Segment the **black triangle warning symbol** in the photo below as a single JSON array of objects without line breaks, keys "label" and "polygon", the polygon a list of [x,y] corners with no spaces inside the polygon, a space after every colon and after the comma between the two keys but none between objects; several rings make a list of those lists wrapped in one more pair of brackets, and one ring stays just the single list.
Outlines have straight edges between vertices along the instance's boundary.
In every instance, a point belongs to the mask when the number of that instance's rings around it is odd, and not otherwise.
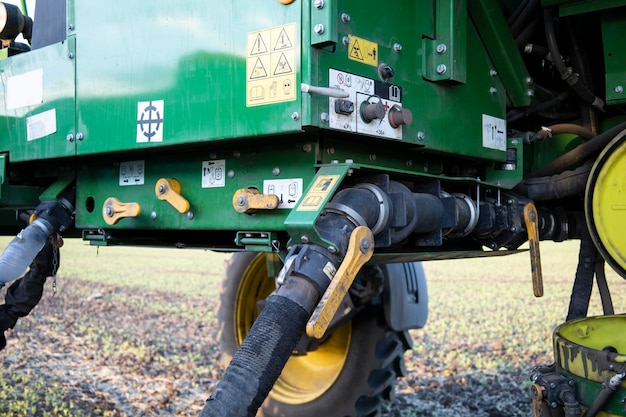
[{"label": "black triangle warning symbol", "polygon": [[268,51],[267,47],[260,33],[259,33],[255,39],[254,43],[252,45],[249,56],[252,56],[267,53]]},{"label": "black triangle warning symbol", "polygon": [[364,59],[359,45],[358,40],[355,40],[352,45],[352,46],[350,50],[349,56],[355,59],[363,61]]},{"label": "black triangle warning symbol", "polygon": [[290,73],[294,72],[288,61],[284,53],[281,53],[280,59],[279,60],[274,71],[274,75],[281,75]]},{"label": "black triangle warning symbol", "polygon": [[257,58],[256,62],[253,68],[251,75],[250,74],[250,79],[256,79],[263,78],[268,76],[267,72],[260,58]]},{"label": "black triangle warning symbol", "polygon": [[274,51],[277,51],[287,49],[293,47],[293,45],[285,29],[283,28],[280,33],[277,39],[276,43],[274,47]]}]

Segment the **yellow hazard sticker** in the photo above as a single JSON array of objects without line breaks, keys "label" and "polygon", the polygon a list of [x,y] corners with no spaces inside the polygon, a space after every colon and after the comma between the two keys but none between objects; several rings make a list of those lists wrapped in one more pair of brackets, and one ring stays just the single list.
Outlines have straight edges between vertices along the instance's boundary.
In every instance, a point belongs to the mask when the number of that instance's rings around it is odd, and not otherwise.
[{"label": "yellow hazard sticker", "polygon": [[296,22],[284,25],[247,33],[246,54],[246,106],[248,107],[296,100],[297,95],[296,80]]},{"label": "yellow hazard sticker", "polygon": [[348,58],[352,60],[376,67],[378,66],[378,56],[379,48],[378,44],[352,35],[348,35],[350,41],[348,49]]},{"label": "yellow hazard sticker", "polygon": [[340,177],[339,175],[323,175],[316,178],[316,182],[306,194],[301,201],[296,211],[318,211],[326,199],[337,183]]}]

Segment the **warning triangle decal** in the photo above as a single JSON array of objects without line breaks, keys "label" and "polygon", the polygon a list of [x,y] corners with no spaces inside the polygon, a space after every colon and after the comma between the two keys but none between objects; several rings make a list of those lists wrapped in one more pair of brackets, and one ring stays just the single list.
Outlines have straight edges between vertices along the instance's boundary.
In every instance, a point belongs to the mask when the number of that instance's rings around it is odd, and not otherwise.
[{"label": "warning triangle decal", "polygon": [[349,56],[355,59],[363,61],[364,60],[359,44],[358,40],[355,40],[352,44],[351,50],[350,51]]},{"label": "warning triangle decal", "polygon": [[294,72],[293,71],[284,53],[282,53],[274,71],[274,75],[281,75],[286,74]]},{"label": "warning triangle decal", "polygon": [[254,42],[250,51],[250,56],[262,54],[267,53],[268,51],[267,47],[261,35],[262,34],[257,34],[257,36]]},{"label": "warning triangle decal", "polygon": [[268,76],[267,72],[260,58],[257,58],[257,59],[249,79],[254,79],[263,78]]},{"label": "warning triangle decal", "polygon": [[277,51],[290,48],[294,46],[293,45],[285,29],[283,28],[280,33],[277,39],[277,41],[274,47],[274,51]]}]

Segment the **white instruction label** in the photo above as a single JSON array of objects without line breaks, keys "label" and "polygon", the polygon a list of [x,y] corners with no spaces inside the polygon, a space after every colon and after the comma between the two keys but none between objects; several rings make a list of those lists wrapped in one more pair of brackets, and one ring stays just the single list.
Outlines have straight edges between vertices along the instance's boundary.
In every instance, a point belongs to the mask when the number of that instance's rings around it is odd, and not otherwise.
[{"label": "white instruction label", "polygon": [[502,151],[506,151],[506,120],[483,114],[482,117],[483,139],[483,147]]},{"label": "white instruction label", "polygon": [[27,134],[27,140],[30,141],[45,137],[54,133],[57,131],[56,116],[56,109],[52,109],[26,118]]},{"label": "white instruction label", "polygon": [[279,199],[279,208],[287,209],[294,208],[302,195],[303,182],[303,178],[297,178],[293,179],[282,179],[264,180],[263,185],[263,194],[270,194],[277,195]]},{"label": "white instruction label", "polygon": [[212,160],[210,161],[202,161],[202,188],[225,187],[225,160]]},{"label": "white instruction label", "polygon": [[8,77],[6,89],[6,104],[7,110],[11,110],[41,104],[43,101],[43,69],[37,69],[18,75]]},{"label": "white instruction label", "polygon": [[120,163],[119,182],[119,186],[144,185],[145,161],[140,160],[138,161],[129,161]]}]

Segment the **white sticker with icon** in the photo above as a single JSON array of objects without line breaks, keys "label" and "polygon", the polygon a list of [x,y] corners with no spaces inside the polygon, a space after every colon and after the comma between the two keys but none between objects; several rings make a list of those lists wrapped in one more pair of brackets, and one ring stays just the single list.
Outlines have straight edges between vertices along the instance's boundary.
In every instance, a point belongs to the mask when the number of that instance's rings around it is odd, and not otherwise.
[{"label": "white sticker with icon", "polygon": [[302,195],[303,182],[303,178],[297,178],[293,179],[282,179],[264,180],[263,185],[263,194],[270,194],[277,195],[279,199],[279,204],[278,208],[290,209],[295,207],[296,204]]}]

